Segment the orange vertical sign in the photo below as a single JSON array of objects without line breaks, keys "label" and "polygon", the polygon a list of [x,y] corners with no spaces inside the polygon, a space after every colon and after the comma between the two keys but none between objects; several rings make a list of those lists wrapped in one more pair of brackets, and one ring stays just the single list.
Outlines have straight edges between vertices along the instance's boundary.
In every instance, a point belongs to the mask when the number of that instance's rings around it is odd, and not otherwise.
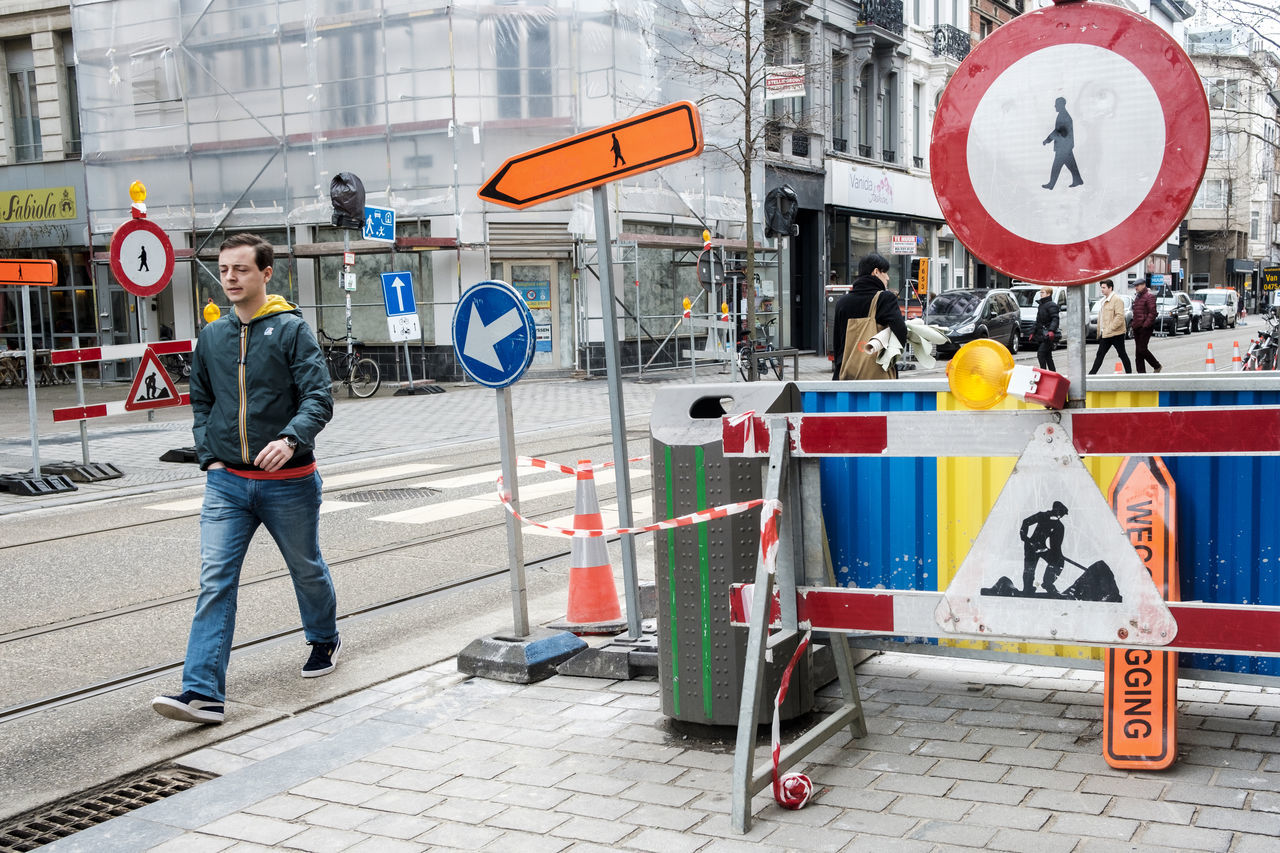
[{"label": "orange vertical sign", "polygon": [[[1104,660],[1103,740],[1105,761],[1115,768],[1165,769],[1176,759],[1177,653],[1157,650],[1108,648]],[[1159,457],[1126,457],[1108,490],[1108,501],[1166,602],[1180,600],[1176,555],[1176,492],[1171,476]]]},{"label": "orange vertical sign", "polygon": [[517,209],[521,209],[696,156],[702,152],[703,140],[698,109],[692,102],[681,101],[511,157],[493,175],[477,194],[481,199]]}]

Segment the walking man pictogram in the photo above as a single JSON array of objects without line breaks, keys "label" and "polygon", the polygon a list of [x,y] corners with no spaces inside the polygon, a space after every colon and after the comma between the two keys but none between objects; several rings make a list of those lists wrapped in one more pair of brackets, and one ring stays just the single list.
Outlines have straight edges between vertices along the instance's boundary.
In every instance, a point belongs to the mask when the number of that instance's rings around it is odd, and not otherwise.
[{"label": "walking man pictogram", "polygon": [[139,264],[138,271],[149,271],[149,268],[147,258],[147,252],[145,246],[141,246],[139,254]]},{"label": "walking man pictogram", "polygon": [[1074,134],[1072,118],[1067,111],[1065,98],[1059,97],[1055,102],[1057,117],[1053,131],[1046,137],[1042,144],[1046,145],[1053,142],[1055,155],[1052,166],[1049,182],[1041,186],[1052,191],[1064,164],[1072,175],[1071,187],[1079,186],[1084,183],[1080,175],[1074,155]]},{"label": "walking man pictogram", "polygon": [[612,141],[611,152],[613,153],[614,159],[613,167],[615,168],[621,165],[625,165],[626,162],[622,155],[620,143],[616,135],[617,134],[611,134]]}]

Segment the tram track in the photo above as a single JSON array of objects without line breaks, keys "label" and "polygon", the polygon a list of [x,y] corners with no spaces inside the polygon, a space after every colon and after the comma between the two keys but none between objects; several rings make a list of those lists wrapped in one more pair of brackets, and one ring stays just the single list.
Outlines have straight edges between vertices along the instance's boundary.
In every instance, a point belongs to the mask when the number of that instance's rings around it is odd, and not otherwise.
[{"label": "tram track", "polygon": [[[126,688],[180,671],[184,661],[176,660],[145,667],[92,683],[0,708],[0,724]],[[198,595],[198,590],[181,593],[1,634],[0,646],[57,634],[165,608],[191,604]],[[338,614],[339,622],[385,614],[409,604],[488,583],[510,572],[506,567],[475,572],[396,595]],[[329,560],[331,567],[354,566],[401,552],[500,530],[506,521],[500,517],[496,520],[462,524],[443,530],[377,546]],[[333,496],[387,486],[409,480],[440,479],[493,468],[492,461],[480,464],[451,466],[440,470],[366,480],[334,489]],[[76,540],[198,517],[196,512],[58,536],[22,544],[30,547],[42,543]],[[301,626],[271,631],[233,645],[233,651],[265,647],[303,634]],[[574,500],[561,500],[528,514],[529,518],[547,520],[573,511]],[[568,558],[569,548],[560,548],[549,554],[526,560],[525,569],[536,569]],[[289,579],[285,569],[241,581],[241,588]],[[611,446],[606,442],[574,448],[580,452]],[[652,492],[648,486],[633,488],[633,496],[641,497]],[[429,495],[427,482],[422,492]]]},{"label": "tram track", "polygon": [[[171,513],[163,517],[114,524],[93,529],[76,531],[6,544],[0,544],[0,553],[39,546],[81,539],[88,536],[114,534],[130,531],[136,531],[198,517],[201,512],[197,510]],[[411,481],[422,481],[434,478],[445,478],[495,468],[495,462],[456,465],[444,469],[384,477],[341,486],[323,491],[326,497],[339,498],[343,495]],[[580,456],[585,451],[613,448],[610,441],[604,440],[588,445],[575,445],[571,451]],[[554,450],[542,450],[531,455],[564,452],[558,448]],[[421,486],[424,497],[430,494],[430,483]],[[199,488],[194,482],[189,488]]]}]

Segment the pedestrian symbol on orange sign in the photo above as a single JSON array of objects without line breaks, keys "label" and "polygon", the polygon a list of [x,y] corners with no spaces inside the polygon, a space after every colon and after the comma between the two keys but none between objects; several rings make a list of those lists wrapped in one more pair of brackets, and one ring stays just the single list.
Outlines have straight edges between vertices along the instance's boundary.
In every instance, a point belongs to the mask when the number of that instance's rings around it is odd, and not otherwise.
[{"label": "pedestrian symbol on orange sign", "polygon": [[626,162],[622,155],[620,143],[616,134],[611,134],[612,141],[611,152],[614,157],[614,161],[613,165],[615,168],[620,165],[625,165]]}]

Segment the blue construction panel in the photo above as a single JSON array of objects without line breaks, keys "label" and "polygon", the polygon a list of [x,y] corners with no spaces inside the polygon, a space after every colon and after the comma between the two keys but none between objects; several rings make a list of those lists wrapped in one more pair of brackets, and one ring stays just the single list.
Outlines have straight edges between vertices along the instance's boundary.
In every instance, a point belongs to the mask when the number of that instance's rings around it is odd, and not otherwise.
[{"label": "blue construction panel", "polygon": [[[1280,457],[1205,457],[1164,457],[1177,488],[1180,583],[1182,600],[1280,606],[1280,504],[1274,494],[1280,479]],[[1160,407],[1267,405],[1280,405],[1280,392],[1223,391],[1165,392],[1160,395]],[[1182,667],[1274,676],[1280,675],[1280,658],[1200,654],[1181,655]]]},{"label": "blue construction panel", "polygon": [[[937,590],[936,460],[931,457],[884,459],[824,459],[821,464],[823,511],[837,584],[847,587]],[[847,412],[936,411],[936,392],[808,392],[801,394],[805,413]]]}]

